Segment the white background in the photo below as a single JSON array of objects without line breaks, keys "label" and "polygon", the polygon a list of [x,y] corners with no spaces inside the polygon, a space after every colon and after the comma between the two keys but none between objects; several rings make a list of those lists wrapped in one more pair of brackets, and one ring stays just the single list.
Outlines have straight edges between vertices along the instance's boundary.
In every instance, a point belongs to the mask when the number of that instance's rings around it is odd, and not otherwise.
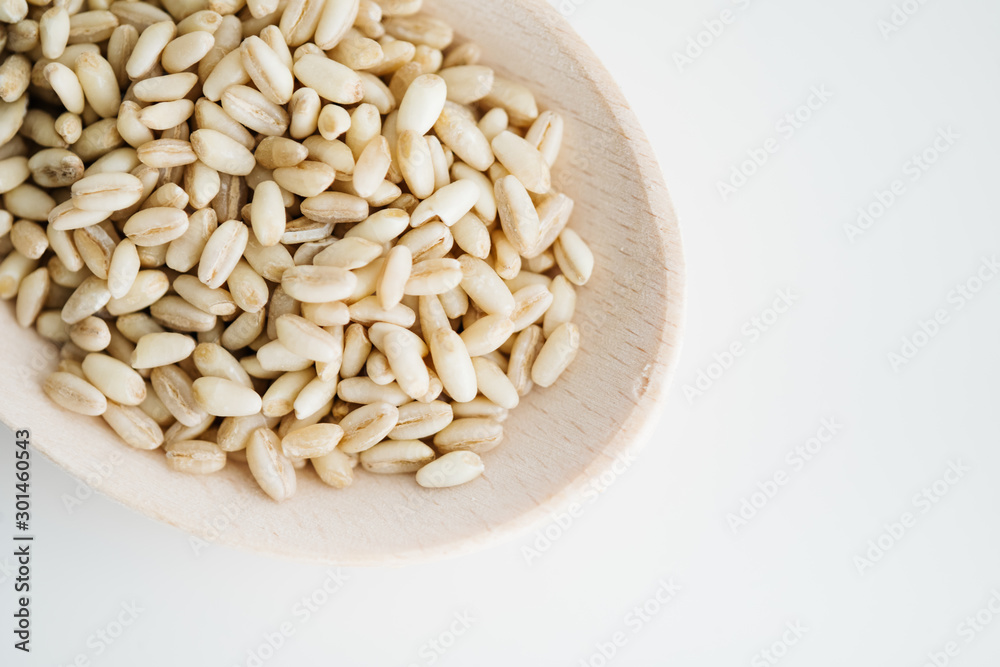
[{"label": "white background", "polygon": [[[95,665],[240,665],[287,621],[293,633],[265,665],[465,665],[770,665],[760,651],[772,647],[782,665],[923,665],[930,660],[965,667],[995,664],[1000,648],[1000,621],[987,609],[976,626],[968,623],[1000,591],[997,386],[1000,279],[976,284],[977,270],[1000,250],[997,208],[1000,4],[990,0],[927,0],[899,30],[884,37],[877,23],[892,16],[894,0],[668,0],[566,0],[561,7],[619,81],[658,151],[683,227],[689,274],[687,331],[682,359],[662,422],[638,461],[564,528],[548,526],[551,543],[533,532],[489,551],[451,561],[397,569],[345,569],[343,586],[307,619],[294,606],[331,576],[325,568],[272,560],[212,545],[197,555],[185,535],[94,495],[69,513],[62,499],[84,488],[48,461],[35,458],[34,660],[25,662],[10,650],[10,579],[4,573],[1,664],[67,665],[81,656]],[[881,218],[851,242],[844,228],[898,178],[905,188]],[[779,149],[725,201],[717,185],[771,137]],[[890,359],[940,308],[947,319],[910,360],[894,369]],[[777,474],[785,482],[736,532],[726,518]],[[733,19],[686,67],[674,59],[725,8]],[[817,433],[824,418],[843,427],[802,467],[785,457]],[[959,138],[915,181],[911,162],[947,127]],[[142,610],[109,648],[94,638],[131,602]],[[944,476],[951,463],[968,470],[931,503],[918,495]],[[790,136],[777,123],[795,111],[811,116]],[[815,111],[800,109],[816,86],[833,95]],[[3,531],[11,524],[10,472],[4,473]],[[699,397],[690,392],[700,371],[719,377]],[[662,579],[681,588],[665,605],[654,600]],[[769,309],[782,289],[794,303],[774,320]],[[735,342],[743,349],[724,372],[715,360]],[[970,280],[980,291],[969,301],[953,290]],[[599,651],[620,632],[614,656],[605,662]],[[438,638],[452,646],[439,657],[427,643]],[[909,512],[911,525],[882,534]],[[642,622],[632,609],[645,603],[651,611]],[[5,471],[13,452],[4,432]],[[471,617],[471,628],[455,622],[456,614]],[[869,550],[881,538],[884,553]]]}]

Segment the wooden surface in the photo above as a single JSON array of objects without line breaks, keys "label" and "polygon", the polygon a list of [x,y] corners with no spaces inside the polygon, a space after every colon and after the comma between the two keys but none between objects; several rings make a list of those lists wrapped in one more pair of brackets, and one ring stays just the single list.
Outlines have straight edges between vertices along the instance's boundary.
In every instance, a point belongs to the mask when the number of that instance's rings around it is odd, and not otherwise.
[{"label": "wooden surface", "polygon": [[[41,381],[57,359],[53,346],[15,325],[11,303],[0,311],[0,333],[5,341],[0,378],[0,417],[10,428],[31,428],[35,447],[75,476],[86,479],[114,460],[112,473],[95,486],[101,492],[142,513],[216,542],[268,554],[346,565],[396,564],[455,555],[485,547],[545,520],[589,480],[607,470],[616,457],[648,439],[677,357],[682,322],[684,267],[679,230],[653,151],[609,74],[561,17],[542,0],[428,0],[429,10],[455,24],[459,37],[481,43],[485,61],[502,73],[532,86],[541,107],[559,110],[566,118],[566,141],[554,177],[555,186],[577,201],[571,224],[593,248],[597,264],[592,281],[579,292],[576,321],[582,329],[582,350],[573,365],[551,389],[535,389],[506,420],[504,444],[484,457],[487,472],[473,483],[447,490],[424,490],[410,476],[374,476],[359,470],[353,487],[339,491],[323,485],[311,470],[299,471],[298,494],[278,505],[259,491],[245,466],[233,463],[212,476],[188,476],[167,469],[162,452],[134,451],[119,441],[99,418],[80,417],[53,406],[40,391]],[[226,526],[220,534],[212,524]],[[651,446],[666,446],[654,438]]]}]

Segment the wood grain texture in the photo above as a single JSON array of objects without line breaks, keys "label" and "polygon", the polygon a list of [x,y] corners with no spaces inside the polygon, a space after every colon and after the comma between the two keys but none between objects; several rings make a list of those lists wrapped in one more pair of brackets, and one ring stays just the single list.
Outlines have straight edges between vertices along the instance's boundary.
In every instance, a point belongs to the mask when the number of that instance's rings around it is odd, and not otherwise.
[{"label": "wood grain texture", "polygon": [[[651,147],[615,83],[583,42],[554,10],[541,0],[428,0],[429,11],[455,24],[459,37],[481,43],[485,61],[503,74],[531,86],[542,108],[558,109],[566,118],[566,141],[554,177],[555,186],[577,201],[571,224],[592,247],[597,263],[592,281],[579,291],[576,321],[582,329],[582,349],[573,365],[551,389],[535,389],[506,420],[504,444],[484,457],[487,472],[473,483],[446,490],[424,490],[409,476],[376,476],[359,471],[353,487],[340,491],[324,486],[310,469],[299,471],[299,492],[290,500],[277,505],[259,491],[245,466],[231,463],[222,472],[206,477],[185,475],[168,470],[162,452],[134,451],[120,442],[99,418],[78,417],[51,404],[41,392],[41,381],[57,360],[53,346],[15,324],[10,306],[0,311],[0,333],[5,340],[0,388],[0,418],[12,428],[32,428],[34,446],[79,479],[88,477],[109,461],[120,459],[97,490],[142,513],[218,543],[279,556],[346,565],[396,564],[455,555],[483,548],[546,519],[586,483],[607,470],[616,457],[646,441],[655,422],[678,353],[683,313],[684,266],[678,225]],[[235,514],[228,529],[216,536],[211,522]]]}]

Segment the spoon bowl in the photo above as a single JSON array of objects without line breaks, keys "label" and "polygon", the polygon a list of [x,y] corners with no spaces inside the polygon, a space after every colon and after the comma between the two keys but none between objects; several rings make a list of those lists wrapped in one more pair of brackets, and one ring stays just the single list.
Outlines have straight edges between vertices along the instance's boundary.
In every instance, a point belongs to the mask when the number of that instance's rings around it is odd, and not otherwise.
[{"label": "spoon bowl", "polygon": [[0,312],[0,334],[7,341],[0,380],[0,417],[12,430],[30,428],[34,447],[96,490],[142,513],[216,543],[295,559],[345,565],[398,564],[455,555],[483,548],[545,519],[591,480],[610,470],[616,459],[644,442],[655,423],[679,347],[684,273],[679,229],[653,151],[611,76],[557,12],[539,0],[431,0],[425,10],[456,25],[456,38],[481,44],[484,63],[533,90],[541,108],[558,111],[566,118],[563,149],[553,174],[554,187],[576,200],[571,226],[590,244],[596,259],[593,278],[579,293],[575,321],[581,328],[581,349],[574,363],[550,389],[535,388],[507,418],[503,445],[483,457],[487,468],[481,478],[453,489],[422,489],[410,475],[374,475],[359,471],[352,486],[341,491],[324,485],[309,467],[298,471],[298,492],[280,505],[261,493],[245,464],[230,462],[221,472],[201,477],[169,470],[162,452],[135,451],[122,443],[100,419],[75,415],[51,403],[41,391],[41,383],[59,359],[57,350],[33,331],[19,328],[9,307]]}]

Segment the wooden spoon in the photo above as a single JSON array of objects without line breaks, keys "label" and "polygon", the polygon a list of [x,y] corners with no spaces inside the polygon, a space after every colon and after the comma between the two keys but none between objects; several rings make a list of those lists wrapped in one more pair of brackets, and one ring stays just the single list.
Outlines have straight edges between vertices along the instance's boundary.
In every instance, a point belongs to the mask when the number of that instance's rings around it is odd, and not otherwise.
[{"label": "wooden spoon", "polygon": [[0,418],[12,429],[31,428],[33,446],[80,479],[100,480],[95,489],[138,511],[214,542],[268,554],[343,565],[397,564],[454,555],[485,547],[545,519],[587,482],[609,471],[616,458],[645,441],[655,423],[679,347],[684,273],[679,229],[653,151],[611,76],[556,11],[540,0],[427,0],[427,10],[459,27],[459,37],[480,43],[486,64],[533,89],[541,108],[561,111],[567,123],[563,151],[554,174],[555,186],[577,202],[571,224],[592,247],[597,262],[592,280],[579,290],[576,320],[582,330],[582,349],[571,368],[549,389],[535,388],[508,417],[503,445],[485,456],[486,472],[474,482],[450,489],[428,490],[417,486],[412,475],[380,476],[358,471],[354,485],[341,491],[323,485],[311,469],[300,469],[297,494],[281,505],[260,492],[245,465],[231,462],[221,472],[207,476],[187,475],[168,470],[162,451],[137,451],[123,444],[99,418],[81,417],[58,408],[43,395],[40,386],[59,354],[33,331],[18,328],[9,307],[0,316],[0,334],[5,342],[5,372],[0,375]]}]

